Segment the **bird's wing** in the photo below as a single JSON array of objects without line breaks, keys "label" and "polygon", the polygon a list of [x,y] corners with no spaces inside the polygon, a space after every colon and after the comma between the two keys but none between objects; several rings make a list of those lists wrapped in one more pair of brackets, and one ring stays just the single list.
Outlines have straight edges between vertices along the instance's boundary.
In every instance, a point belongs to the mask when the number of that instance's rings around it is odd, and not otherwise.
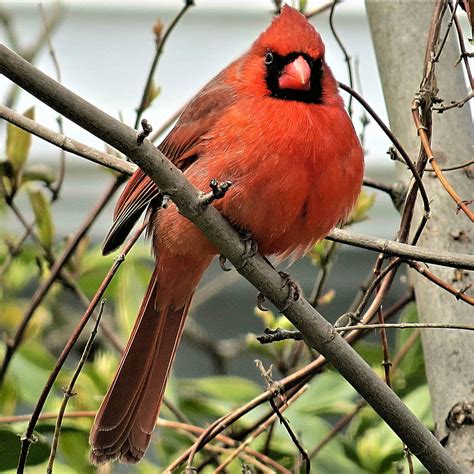
[{"label": "bird's wing", "polygon": [[[174,164],[183,171],[199,158],[199,147],[208,132],[222,115],[225,110],[235,102],[236,96],[234,88],[224,81],[226,70],[224,70],[202,89],[188,105],[183,112],[174,127],[163,141],[157,148]],[[104,241],[102,248],[104,255],[109,253],[121,245],[145,209],[151,204],[158,207],[161,203],[161,198],[159,190],[153,181],[140,170],[137,170],[128,182],[121,195],[115,207],[113,224]]]}]

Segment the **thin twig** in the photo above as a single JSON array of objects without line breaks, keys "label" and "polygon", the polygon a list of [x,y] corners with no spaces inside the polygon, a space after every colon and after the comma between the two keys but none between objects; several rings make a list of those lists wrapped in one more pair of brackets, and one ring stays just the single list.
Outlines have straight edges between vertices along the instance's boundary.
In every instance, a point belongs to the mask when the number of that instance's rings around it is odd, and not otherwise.
[{"label": "thin twig", "polygon": [[352,88],[340,82],[338,84],[341,89],[342,89],[353,96],[367,111],[391,141],[399,153],[410,170],[416,183],[418,184],[423,201],[425,213],[429,214],[430,208],[430,202],[423,183],[419,174],[413,162],[399,141],[391,131],[365,99]]},{"label": "thin twig", "polygon": [[[464,41],[462,28],[460,24],[458,19],[457,14],[454,14],[454,23],[458,39],[459,47],[461,52],[459,61],[463,61],[465,68],[466,73],[468,77],[471,89],[474,89],[474,78],[470,68],[469,58],[469,54],[466,49]],[[448,0],[448,5],[451,11],[454,11],[454,7],[452,1]],[[473,13],[471,10],[471,15]]]},{"label": "thin twig", "polygon": [[[16,415],[12,416],[0,417],[0,423],[5,424],[21,422],[27,421],[31,418],[32,414],[26,414],[22,415]],[[63,418],[88,418],[95,417],[97,411],[72,411],[74,412],[65,413]],[[47,412],[43,413],[39,416],[39,420],[55,420],[58,416],[58,412]]]},{"label": "thin twig", "polygon": [[[378,288],[376,295],[368,311],[375,315],[383,300],[382,289],[383,287],[387,292],[390,286],[389,280],[393,280],[401,262],[399,258],[393,258],[381,272],[374,271],[374,278],[363,295],[358,305],[351,315],[354,320],[358,320],[361,314],[368,302],[373,292]],[[379,258],[378,261],[382,261]]]},{"label": "thin twig", "polygon": [[465,98],[458,101],[451,101],[450,104],[446,105],[443,104],[439,106],[433,106],[432,109],[433,110],[437,111],[438,113],[442,113],[445,111],[455,108],[461,108],[469,101],[474,97],[474,91],[471,91]]},{"label": "thin twig", "polygon": [[451,15],[449,20],[438,50],[434,56],[432,60],[432,62],[438,62],[442,52],[445,46],[448,36],[453,24],[454,19],[459,2],[459,0],[456,0],[454,7],[452,10]]},{"label": "thin twig", "polygon": [[400,192],[395,185],[390,185],[364,176],[363,183],[364,186],[368,187],[382,191],[386,193],[391,197],[393,202],[400,199]]},{"label": "thin twig", "polygon": [[[62,83],[61,72],[56,53],[52,43],[50,34],[51,32],[48,26],[48,22],[42,5],[40,2],[39,7],[43,23],[44,31],[48,47],[48,51],[53,63],[58,83]],[[64,180],[65,170],[65,151],[61,150],[60,154],[59,167],[57,175],[56,182],[51,185],[50,188],[52,192],[52,200],[53,202],[57,200]],[[58,129],[60,134],[64,135],[64,124],[62,115],[58,115],[57,118]]]},{"label": "thin twig", "polygon": [[[351,63],[351,58],[348,54],[347,51],[337,33],[334,26],[333,19],[334,14],[336,6],[340,0],[336,0],[332,3],[329,19],[329,23],[331,31],[338,45],[342,52],[347,66],[349,83],[349,87],[353,90],[353,75]],[[352,116],[352,104],[353,96],[354,95],[350,94],[348,105],[348,113],[351,118]]]},{"label": "thin twig", "polygon": [[[344,332],[350,330],[390,329],[443,329],[466,330],[470,331],[474,330],[474,325],[462,325],[439,323],[378,323],[376,324],[365,324],[334,327],[335,331],[340,332]],[[266,328],[263,336],[258,336],[257,339],[261,344],[269,344],[286,340],[293,340],[298,341],[303,340],[303,336],[299,331],[283,330],[278,328],[276,329],[270,329]]]},{"label": "thin twig", "polygon": [[474,325],[460,325],[456,324],[434,323],[385,323],[383,324],[371,324],[350,326],[340,327],[334,329],[339,332],[350,330],[380,329],[384,328],[389,329],[442,329],[461,330],[474,331]]},{"label": "thin twig", "polygon": [[302,456],[305,462],[305,470],[306,474],[310,474],[311,470],[311,461],[309,457],[307,452],[301,444],[288,422],[277,407],[273,398],[272,397],[269,401],[272,408],[283,425],[288,433],[294,445],[295,445]]},{"label": "thin twig", "polygon": [[159,59],[163,51],[166,42],[174,28],[182,17],[190,7],[194,5],[194,0],[186,0],[183,7],[172,21],[166,30],[162,38],[160,38],[156,48],[156,50],[143,92],[142,98],[140,104],[137,109],[137,113],[134,128],[137,129],[142,115],[146,107],[147,100]]},{"label": "thin twig", "polygon": [[306,18],[309,19],[313,17],[330,9],[336,1],[337,0],[331,0],[305,13]]},{"label": "thin twig", "polygon": [[471,211],[465,201],[461,199],[461,198],[453,188],[443,174],[434,156],[426,128],[421,122],[420,114],[418,108],[420,104],[416,98],[412,108],[412,116],[420,138],[426,156],[441,184],[455,202],[457,206],[457,209],[461,209],[472,222],[474,222],[474,212]]},{"label": "thin twig", "polygon": [[[259,460],[261,462],[270,466],[278,472],[282,474],[289,474],[291,472],[269,457],[248,447],[243,448],[245,452]],[[186,425],[182,423],[172,422],[159,418],[157,422],[158,426],[174,428],[192,432],[192,433],[201,434],[205,431],[204,429],[193,425]],[[237,447],[237,442],[233,439],[223,435],[218,435],[216,439],[228,445],[228,446]],[[169,473],[175,469],[171,466],[169,466],[162,472]]]},{"label": "thin twig", "polygon": [[[474,165],[474,160],[469,160],[465,162],[460,164],[441,168],[441,171],[445,172],[457,170],[469,167],[470,166]],[[434,170],[430,169],[426,169],[426,172],[429,172],[434,173]]]},{"label": "thin twig", "polygon": [[457,254],[453,252],[447,252],[440,250],[433,250],[422,247],[405,244],[391,240],[368,236],[335,228],[326,238],[326,239],[370,250],[381,252],[385,255],[409,259],[449,267],[466,269],[467,270],[474,270],[474,256],[469,254]]},{"label": "thin twig", "polygon": [[474,305],[474,298],[466,294],[466,291],[470,288],[471,284],[466,288],[459,290],[454,287],[448,283],[442,280],[419,263],[415,262],[407,261],[408,265],[429,280],[450,293],[455,296],[457,300],[460,300],[471,305]]},{"label": "thin twig", "polygon": [[98,329],[98,328],[103,312],[105,300],[102,300],[100,304],[96,320],[75,371],[67,388],[64,392],[64,396],[57,417],[50,455],[46,472],[52,474],[54,462],[56,455],[58,445],[62,422],[69,399],[75,395],[74,388],[76,382],[88,357],[93,345]]},{"label": "thin twig", "polygon": [[277,385],[272,378],[272,365],[266,370],[261,360],[256,360],[256,365],[265,381],[269,390],[274,391],[274,397],[270,398],[269,401],[273,411],[276,415],[280,422],[284,427],[291,439],[293,443],[305,461],[305,470],[306,474],[309,474],[311,470],[311,462],[307,452],[303,447],[289,424],[288,420],[283,415],[275,402],[275,398],[279,393],[278,383]]},{"label": "thin twig", "polygon": [[[386,331],[384,327],[382,327],[380,333],[383,355],[383,359],[382,364],[384,371],[386,384],[390,387],[392,387],[391,380],[391,364],[389,348],[387,335]],[[385,323],[381,304],[377,310],[377,316],[379,323],[383,326]],[[381,266],[383,262],[382,256],[379,260]],[[377,274],[379,270],[378,264],[376,267]],[[380,286],[377,291],[380,292]]]},{"label": "thin twig", "polygon": [[[276,413],[275,413],[266,420],[266,421],[258,425],[258,427],[248,435],[248,437],[233,451],[231,455],[227,458],[215,469],[214,473],[218,473],[223,471],[237,456],[259,436],[276,421],[277,417]],[[303,385],[294,396],[287,400],[280,408],[280,414],[284,411],[302,395],[310,387],[307,385]]]},{"label": "thin twig", "polygon": [[[158,427],[164,427],[168,428],[196,434],[202,433],[205,429],[186,423],[166,420],[159,418],[156,423]],[[258,460],[262,463],[271,466],[277,472],[284,474],[291,474],[291,472],[267,456],[246,446],[244,450],[250,456]],[[63,418],[67,419],[88,418],[94,418],[96,415],[96,411],[73,411],[64,414]],[[5,417],[0,417],[0,423],[14,423],[27,421],[31,418],[31,414],[20,415]],[[217,440],[226,444],[232,447],[237,447],[236,441],[223,435],[218,435]],[[39,420],[55,420],[58,416],[57,412],[42,413],[39,417]],[[171,472],[168,468],[163,472]]]}]

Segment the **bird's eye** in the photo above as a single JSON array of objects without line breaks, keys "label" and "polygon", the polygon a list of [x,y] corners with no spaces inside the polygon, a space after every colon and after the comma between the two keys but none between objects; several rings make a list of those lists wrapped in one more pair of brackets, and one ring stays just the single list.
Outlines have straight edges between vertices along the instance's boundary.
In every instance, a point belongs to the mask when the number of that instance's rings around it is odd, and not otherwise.
[{"label": "bird's eye", "polygon": [[266,53],[265,59],[264,61],[266,65],[270,65],[273,62],[274,58],[272,52],[271,53],[270,51]]}]

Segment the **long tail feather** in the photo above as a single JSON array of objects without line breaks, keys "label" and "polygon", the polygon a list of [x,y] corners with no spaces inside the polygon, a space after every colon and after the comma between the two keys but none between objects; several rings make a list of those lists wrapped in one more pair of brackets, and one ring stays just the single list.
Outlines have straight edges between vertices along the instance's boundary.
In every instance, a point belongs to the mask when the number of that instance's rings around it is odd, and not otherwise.
[{"label": "long tail feather", "polygon": [[91,450],[91,459],[94,464],[100,464],[117,459],[125,463],[136,463],[142,458],[150,442],[152,432],[159,412],[171,366],[179,343],[190,304],[196,286],[209,263],[208,258],[191,261],[183,257],[160,256],[157,261],[157,267],[151,279],[133,330],[114,380],[108,391],[96,416],[90,437]]}]

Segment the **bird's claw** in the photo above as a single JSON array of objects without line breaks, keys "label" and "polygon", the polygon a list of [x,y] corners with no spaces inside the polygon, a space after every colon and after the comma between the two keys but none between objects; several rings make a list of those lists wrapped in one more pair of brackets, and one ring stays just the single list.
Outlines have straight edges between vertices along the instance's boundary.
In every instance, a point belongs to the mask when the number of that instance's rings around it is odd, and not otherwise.
[{"label": "bird's claw", "polygon": [[282,279],[282,289],[286,286],[288,287],[288,295],[285,301],[284,308],[280,309],[280,313],[284,313],[288,309],[291,304],[299,299],[301,295],[301,289],[295,281],[294,282],[288,273],[281,271],[280,270],[279,274]]},{"label": "bird's claw", "polygon": [[252,234],[248,232],[240,232],[241,238],[244,245],[244,251],[242,255],[242,264],[238,270],[244,268],[247,263],[249,259],[256,255],[258,251],[258,243],[252,239]]},{"label": "bird's claw", "polygon": [[265,313],[269,309],[264,306],[265,299],[265,295],[264,297],[263,293],[259,292],[257,296],[257,307],[260,311],[264,311]]},{"label": "bird's claw", "polygon": [[224,197],[227,192],[232,185],[232,181],[224,181],[220,183],[217,179],[213,179],[209,182],[209,186],[211,189],[211,191],[202,194],[200,200],[200,204],[203,209],[207,207],[213,202]]}]

